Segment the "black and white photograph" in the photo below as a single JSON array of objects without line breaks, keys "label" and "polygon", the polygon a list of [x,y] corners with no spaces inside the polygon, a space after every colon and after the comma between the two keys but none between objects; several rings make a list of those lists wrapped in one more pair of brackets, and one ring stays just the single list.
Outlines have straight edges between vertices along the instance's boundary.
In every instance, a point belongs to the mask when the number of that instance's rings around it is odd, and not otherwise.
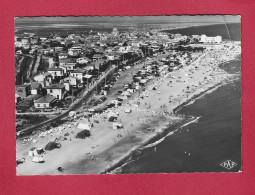
[{"label": "black and white photograph", "polygon": [[62,16],[15,17],[15,68],[16,140],[16,175],[77,175],[100,174],[189,173],[242,172],[241,145],[241,61],[241,15],[163,15],[159,16]]}]

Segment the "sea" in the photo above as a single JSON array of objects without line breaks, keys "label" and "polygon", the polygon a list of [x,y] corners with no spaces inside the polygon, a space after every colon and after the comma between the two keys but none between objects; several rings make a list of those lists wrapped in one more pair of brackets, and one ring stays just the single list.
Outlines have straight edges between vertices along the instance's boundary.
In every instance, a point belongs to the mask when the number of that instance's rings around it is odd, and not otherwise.
[{"label": "sea", "polygon": [[[180,108],[176,113],[187,117],[181,123],[166,129],[163,135],[152,140],[140,150],[138,154],[131,156],[111,173],[127,174],[146,173],[183,173],[206,172],[239,172],[242,170],[241,155],[241,57],[237,59],[221,65],[220,67],[229,73],[235,75],[235,79],[225,83],[210,93],[205,94],[194,101]],[[195,27],[184,29],[174,30],[173,33],[179,33],[184,35],[199,34],[204,34],[212,36],[221,35],[226,40],[232,40],[241,41],[241,33],[240,24],[230,24],[228,25],[216,25]],[[234,162],[235,167],[226,167],[222,166],[224,162],[230,162]]]},{"label": "sea", "polygon": [[196,26],[196,24],[192,24],[194,25],[193,27],[177,29],[167,30],[163,31],[165,32],[169,32],[175,34],[180,34],[189,36],[194,35],[200,35],[204,34],[208,36],[222,36],[222,37],[224,40],[241,41],[241,23],[226,23],[224,24],[216,24],[210,25]]}]

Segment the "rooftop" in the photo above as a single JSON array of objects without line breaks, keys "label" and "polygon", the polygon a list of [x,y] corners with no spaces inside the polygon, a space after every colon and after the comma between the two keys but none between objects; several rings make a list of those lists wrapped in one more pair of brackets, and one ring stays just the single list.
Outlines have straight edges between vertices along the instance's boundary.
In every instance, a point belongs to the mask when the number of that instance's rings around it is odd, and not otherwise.
[{"label": "rooftop", "polygon": [[59,68],[49,68],[48,71],[63,71],[63,69]]},{"label": "rooftop", "polygon": [[37,89],[41,87],[41,84],[37,82],[32,82],[31,85],[32,90],[33,89]]},{"label": "rooftop", "polygon": [[77,59],[71,58],[63,58],[65,59],[61,58],[63,59],[59,59],[59,63],[75,63],[75,60]]},{"label": "rooftop", "polygon": [[66,87],[64,85],[60,83],[55,83],[57,84],[52,84],[52,85],[45,87],[48,89],[61,89]]},{"label": "rooftop", "polygon": [[36,103],[49,103],[55,100],[56,98],[54,96],[50,95],[45,95],[47,96],[42,97],[37,100],[33,101]]},{"label": "rooftop", "polygon": [[84,69],[78,68],[74,70],[73,69],[72,73],[84,73],[86,71]]},{"label": "rooftop", "polygon": [[32,84],[24,84],[22,85],[17,85],[14,87],[19,88],[25,88],[31,85]]},{"label": "rooftop", "polygon": [[51,74],[47,72],[46,72],[41,75],[46,77],[48,76],[51,76]]}]

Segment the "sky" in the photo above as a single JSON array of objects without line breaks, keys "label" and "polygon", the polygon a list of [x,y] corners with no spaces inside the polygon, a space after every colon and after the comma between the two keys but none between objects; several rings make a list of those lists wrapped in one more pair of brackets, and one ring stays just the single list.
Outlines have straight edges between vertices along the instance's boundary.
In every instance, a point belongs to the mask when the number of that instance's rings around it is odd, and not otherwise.
[{"label": "sky", "polygon": [[96,23],[114,23],[118,22],[127,23],[162,23],[185,22],[195,22],[199,23],[203,22],[208,23],[214,23],[237,22],[241,22],[241,16],[239,15],[198,15],[194,16],[184,15],[179,16],[174,15],[170,16],[82,16],[76,17],[72,16],[60,17],[29,17],[15,18],[15,23],[32,22],[44,23],[53,22],[66,23],[73,22]]}]

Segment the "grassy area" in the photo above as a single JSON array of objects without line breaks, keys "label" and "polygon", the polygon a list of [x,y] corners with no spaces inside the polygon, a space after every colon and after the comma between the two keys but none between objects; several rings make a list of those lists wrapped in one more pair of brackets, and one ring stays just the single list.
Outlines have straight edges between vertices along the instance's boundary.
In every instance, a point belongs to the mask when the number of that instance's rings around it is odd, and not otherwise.
[{"label": "grassy area", "polygon": [[16,131],[18,131],[31,126],[42,122],[50,118],[46,117],[48,116],[42,115],[17,115],[16,118]]},{"label": "grassy area", "polygon": [[[27,71],[29,71],[29,67],[33,59],[34,58],[32,58],[28,56],[21,56],[23,57],[19,56],[21,57],[15,57],[15,67],[16,65],[15,69],[17,66],[19,71],[16,74],[16,85],[21,85],[22,83],[22,77],[23,79],[23,83],[29,81],[27,77]],[[22,58],[24,59],[21,59]]]},{"label": "grassy area", "polygon": [[41,61],[39,67],[38,68],[38,72],[37,70],[38,74],[40,72],[44,73],[42,72],[46,72],[46,71],[49,67],[49,63],[48,58],[43,55],[41,57]]}]

